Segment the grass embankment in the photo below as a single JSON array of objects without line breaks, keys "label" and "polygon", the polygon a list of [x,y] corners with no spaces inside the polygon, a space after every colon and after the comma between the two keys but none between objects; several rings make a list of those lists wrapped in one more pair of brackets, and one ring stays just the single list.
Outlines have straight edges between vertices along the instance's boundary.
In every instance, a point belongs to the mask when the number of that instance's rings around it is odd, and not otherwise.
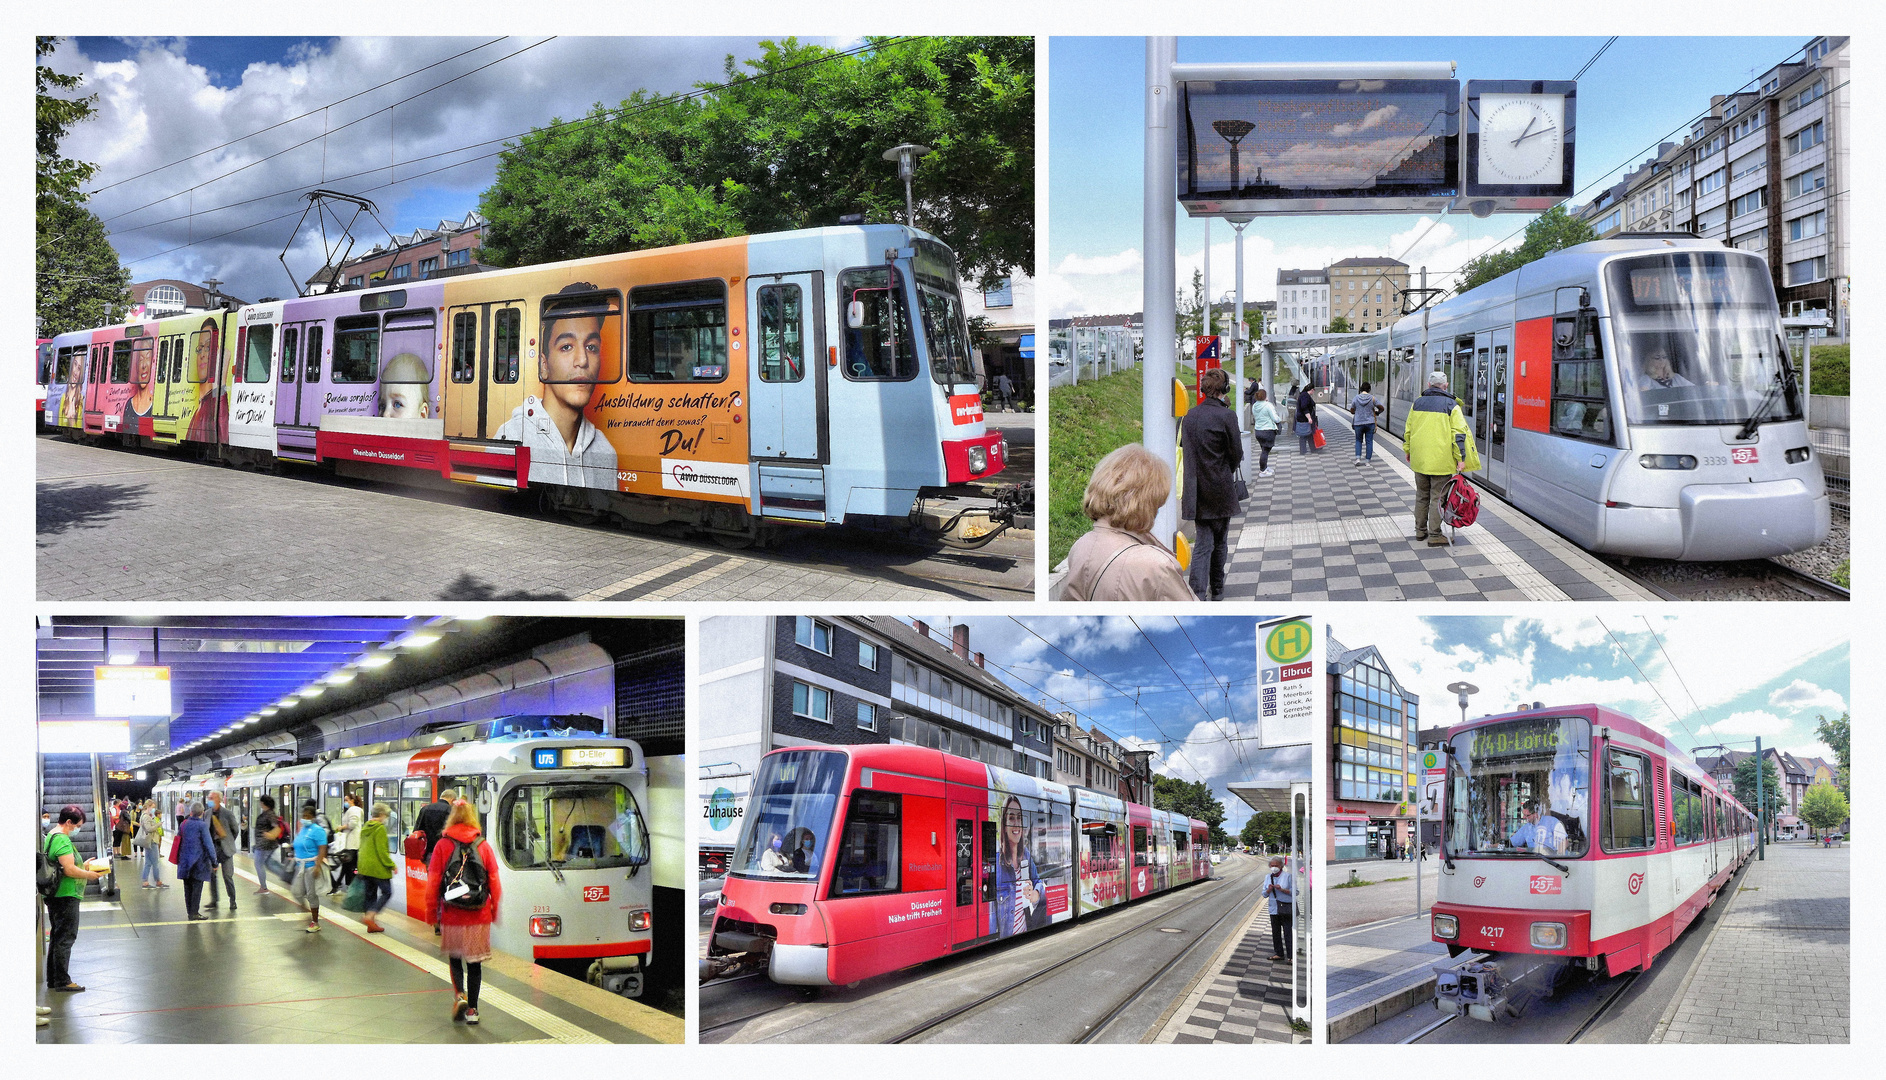
[{"label": "grass embankment", "polygon": [[[1092,470],[1103,456],[1124,444],[1142,441],[1142,369],[1138,367],[1069,387],[1056,387],[1050,391],[1049,535],[1051,568],[1060,564],[1075,541],[1091,528],[1092,522],[1081,512],[1081,499]],[[1192,372],[1182,370],[1179,375],[1190,386],[1196,383]]]},{"label": "grass embankment", "polygon": [[1849,363],[1850,345],[1843,344],[1835,346],[1816,346],[1811,349],[1808,359],[1810,382],[1810,393],[1818,395],[1849,396]]}]

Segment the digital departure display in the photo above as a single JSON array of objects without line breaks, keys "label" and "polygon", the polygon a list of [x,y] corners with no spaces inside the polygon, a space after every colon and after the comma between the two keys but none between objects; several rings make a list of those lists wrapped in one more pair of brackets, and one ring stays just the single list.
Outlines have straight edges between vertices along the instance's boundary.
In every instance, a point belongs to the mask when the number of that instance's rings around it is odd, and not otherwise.
[{"label": "digital departure display", "polygon": [[1459,193],[1458,84],[1451,80],[1293,80],[1289,81],[1187,81],[1179,84],[1178,197],[1192,212],[1283,212],[1308,209],[1328,211],[1391,209],[1369,200],[1445,200]]},{"label": "digital departure display", "polygon": [[538,747],[533,749],[533,767],[539,769],[572,768],[618,768],[627,766],[627,749],[623,747]]},{"label": "digital departure display", "polygon": [[1558,719],[1540,719],[1496,725],[1476,730],[1473,735],[1470,753],[1472,759],[1478,761],[1504,756],[1539,755],[1555,753],[1572,736],[1565,721]]}]

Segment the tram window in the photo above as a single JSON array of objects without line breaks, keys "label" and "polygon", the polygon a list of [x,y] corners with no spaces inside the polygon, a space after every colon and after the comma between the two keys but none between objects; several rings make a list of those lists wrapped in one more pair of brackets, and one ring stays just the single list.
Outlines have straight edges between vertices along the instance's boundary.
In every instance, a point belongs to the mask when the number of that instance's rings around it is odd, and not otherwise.
[{"label": "tram window", "polygon": [[380,324],[377,316],[344,316],[335,320],[336,331],[335,354],[331,366],[332,381],[337,384],[371,383],[377,381],[380,344]]},{"label": "tram window", "polygon": [[804,315],[801,289],[795,284],[763,286],[758,291],[760,336],[756,346],[759,350],[759,375],[763,382],[799,382],[804,376],[804,346],[802,330]]},{"label": "tram window", "polygon": [[389,854],[398,850],[400,842],[406,832],[405,819],[401,809],[402,805],[399,795],[400,783],[393,780],[373,781],[371,793],[366,809],[369,820],[376,805],[383,804],[389,808],[389,815],[385,825]]},{"label": "tram window", "polygon": [[521,310],[514,308],[504,308],[495,313],[493,324],[492,369],[491,382],[501,384],[516,384],[519,376],[519,358],[521,335]]},{"label": "tram window", "polygon": [[274,337],[274,327],[269,325],[256,325],[248,328],[246,336],[246,347],[243,382],[251,383],[266,383],[270,378]]},{"label": "tram window", "polygon": [[68,384],[73,381],[73,357],[77,355],[82,357],[85,351],[83,346],[66,348],[59,350],[56,369],[56,381],[62,384]]},{"label": "tram window", "polygon": [[[448,790],[456,792],[456,798],[465,800],[477,807],[479,800],[479,796],[484,787],[485,777],[478,775],[453,775],[439,777],[438,789],[442,796]],[[488,803],[480,812],[488,812],[489,807]]]},{"label": "tram window", "polygon": [[324,327],[319,324],[308,326],[306,333],[306,350],[303,375],[302,380],[304,384],[319,384],[321,376],[321,357],[324,333]]},{"label": "tram window", "polygon": [[279,382],[286,384],[294,381],[297,373],[296,353],[300,343],[300,333],[298,328],[290,327],[284,329],[279,378]]},{"label": "tram window", "polygon": [[844,372],[847,378],[854,380],[906,380],[916,375],[914,340],[901,275],[891,266],[842,271],[839,284],[841,308],[848,311],[854,301],[862,306],[861,326],[849,327],[849,315],[845,334]]},{"label": "tram window", "polygon": [[957,883],[956,906],[966,906],[972,903],[974,898],[975,864],[974,821],[960,818],[956,823],[957,863]]},{"label": "tram window", "polygon": [[[161,340],[158,345],[158,361],[155,367],[155,381],[160,384],[167,382],[170,355],[171,339],[166,338]],[[41,382],[45,381],[42,373]]]},{"label": "tram window", "polygon": [[1553,367],[1553,389],[1552,406],[1553,430],[1556,434],[1610,444],[1612,438],[1603,361],[1599,360],[1556,362]]},{"label": "tram window", "polygon": [[957,295],[953,292],[938,292],[923,286],[918,292],[925,329],[933,380],[944,385],[950,385],[956,382],[973,382],[975,378],[963,312]]},{"label": "tram window", "polygon": [[649,860],[649,836],[633,794],[620,783],[564,782],[520,785],[505,793],[498,812],[499,834],[506,862],[515,869],[595,869],[644,866]]},{"label": "tram window", "polygon": [[728,343],[726,285],[717,279],[687,283],[636,287],[630,291],[631,320],[630,375],[634,381],[677,382],[720,382],[726,378]]},{"label": "tram window", "polygon": [[453,383],[471,383],[476,375],[477,312],[461,312],[454,315],[452,322],[452,344],[450,378]]},{"label": "tram window", "polygon": [[110,366],[110,382],[114,384],[122,384],[129,382],[131,365],[131,341],[121,341],[113,344]]},{"label": "tram window", "polygon": [[900,865],[901,796],[893,793],[860,791],[853,795],[844,828],[840,838],[830,894],[835,897],[892,893],[900,890]]},{"label": "tram window", "polygon": [[1175,831],[1172,832],[1172,839],[1174,851],[1180,853],[1186,852],[1188,848],[1189,833],[1184,831]]},{"label": "tram window", "polygon": [[1133,825],[1132,829],[1133,849],[1133,865],[1137,867],[1151,865],[1150,857],[1151,847],[1149,832],[1147,826]]},{"label": "tram window", "polygon": [[1647,764],[1641,756],[1613,749],[1609,751],[1606,817],[1605,851],[1643,850],[1650,846],[1650,833],[1647,827],[1648,817],[1645,794]]}]

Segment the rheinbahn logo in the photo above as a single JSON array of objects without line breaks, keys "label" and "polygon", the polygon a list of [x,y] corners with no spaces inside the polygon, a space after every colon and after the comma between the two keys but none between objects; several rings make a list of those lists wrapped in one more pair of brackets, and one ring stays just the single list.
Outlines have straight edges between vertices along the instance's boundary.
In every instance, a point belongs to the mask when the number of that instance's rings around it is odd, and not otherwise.
[{"label": "rheinbahn logo", "polygon": [[1482,887],[1486,879],[1484,876],[1476,876],[1473,880],[1473,884],[1476,889]]},{"label": "rheinbahn logo", "polygon": [[1634,873],[1629,876],[1627,884],[1629,892],[1633,895],[1638,894],[1644,881],[1644,874],[1640,873]]}]

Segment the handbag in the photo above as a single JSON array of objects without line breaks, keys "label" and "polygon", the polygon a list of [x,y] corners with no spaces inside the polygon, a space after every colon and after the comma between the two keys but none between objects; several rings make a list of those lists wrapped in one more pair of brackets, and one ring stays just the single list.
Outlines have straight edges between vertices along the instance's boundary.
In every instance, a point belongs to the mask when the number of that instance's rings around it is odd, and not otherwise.
[{"label": "handbag", "polygon": [[1249,490],[1247,482],[1241,476],[1234,478],[1234,498],[1240,505],[1249,498]]},{"label": "handbag", "polygon": [[1326,438],[1323,431],[1320,427],[1316,427],[1313,431],[1312,440],[1313,447],[1320,449],[1326,447]]},{"label": "handbag", "polygon": [[174,836],[168,858],[168,861],[174,865],[178,865],[179,861],[181,840],[181,830]]},{"label": "handbag", "polygon": [[403,853],[407,859],[421,862],[425,861],[426,834],[421,831],[415,830],[406,837],[403,842]]},{"label": "handbag", "polygon": [[366,894],[365,876],[356,876],[341,900],[341,907],[345,910],[353,912],[361,912],[365,910]]}]

